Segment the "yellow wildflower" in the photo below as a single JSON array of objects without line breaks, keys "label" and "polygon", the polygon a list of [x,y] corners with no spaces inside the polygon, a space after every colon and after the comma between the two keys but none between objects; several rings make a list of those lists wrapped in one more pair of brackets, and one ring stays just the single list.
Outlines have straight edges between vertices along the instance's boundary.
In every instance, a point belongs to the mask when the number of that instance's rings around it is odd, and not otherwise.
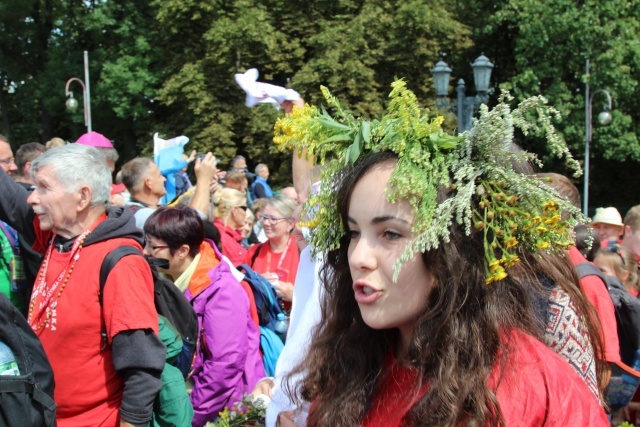
[{"label": "yellow wildflower", "polygon": [[543,210],[553,212],[551,211],[556,211],[558,210],[558,206],[553,200],[548,202],[543,206]]},{"label": "yellow wildflower", "polygon": [[539,240],[536,245],[539,249],[545,249],[549,246],[549,242],[547,241],[543,241]]},{"label": "yellow wildflower", "polygon": [[494,260],[489,263],[489,267],[490,269],[500,265],[502,261],[503,260],[492,259]]},{"label": "yellow wildflower", "polygon": [[552,217],[545,220],[545,224],[549,224],[549,225],[558,223],[560,220],[560,215],[557,214],[553,216]]},{"label": "yellow wildflower", "polygon": [[[490,278],[493,279],[490,281],[498,281],[503,279],[507,277],[507,273],[506,272],[502,266],[498,266],[498,267],[495,271],[491,272],[491,274]],[[486,280],[485,283],[487,283]],[[492,282],[487,282],[490,283]]]},{"label": "yellow wildflower", "polygon": [[518,244],[518,240],[514,237],[512,236],[507,239],[504,242],[507,248],[511,248],[517,245]]},{"label": "yellow wildflower", "polygon": [[506,268],[508,268],[512,266],[521,261],[519,257],[516,255],[508,254],[504,257],[506,258],[505,267]]}]

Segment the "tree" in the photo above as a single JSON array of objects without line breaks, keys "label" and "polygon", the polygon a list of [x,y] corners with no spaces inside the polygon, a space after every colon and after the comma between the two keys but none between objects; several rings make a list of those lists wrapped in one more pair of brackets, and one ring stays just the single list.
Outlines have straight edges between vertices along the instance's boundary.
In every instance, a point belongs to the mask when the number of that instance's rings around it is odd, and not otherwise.
[{"label": "tree", "polygon": [[[591,72],[589,78],[591,88],[606,88],[614,98],[613,123],[605,128],[594,125],[591,178],[592,183],[590,197],[592,206],[615,204],[622,206],[640,198],[640,192],[636,189],[612,187],[613,177],[623,182],[631,178],[640,161],[640,146],[637,137],[640,115],[636,105],[640,89],[638,85],[640,58],[640,2],[616,0],[606,2],[590,1],[551,0],[541,1],[526,0],[494,1],[481,0],[470,3],[461,2],[457,5],[461,19],[475,29],[473,38],[478,46],[487,46],[493,52],[491,57],[500,68],[496,69],[502,88],[509,89],[518,101],[530,95],[544,94],[560,111],[565,119],[557,127],[578,159],[584,151],[585,135],[585,106],[584,91],[586,58],[591,59]],[[523,145],[540,152],[536,138],[522,139]],[[561,166],[552,159],[544,158],[549,167],[557,170]],[[595,116],[602,105],[602,98],[596,98],[594,103]],[[626,177],[617,175],[622,171],[627,172]]]}]

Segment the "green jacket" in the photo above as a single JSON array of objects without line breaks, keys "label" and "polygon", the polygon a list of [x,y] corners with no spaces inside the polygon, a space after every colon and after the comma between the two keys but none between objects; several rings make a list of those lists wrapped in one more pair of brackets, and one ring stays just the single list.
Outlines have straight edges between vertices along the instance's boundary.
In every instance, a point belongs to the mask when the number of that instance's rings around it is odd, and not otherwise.
[{"label": "green jacket", "polygon": [[28,295],[26,295],[26,291],[13,291],[11,285],[12,285],[11,274],[11,264],[14,257],[13,249],[9,240],[0,228],[0,292],[6,295],[17,309],[24,314],[26,313]]},{"label": "green jacket", "polygon": [[154,403],[153,418],[152,422],[154,427],[190,427],[192,424],[193,413],[193,408],[186,390],[186,384],[183,376],[179,369],[171,364],[175,360],[182,349],[183,344],[179,334],[175,331],[167,320],[163,316],[159,316],[159,336],[167,348],[167,353],[165,366],[161,375],[162,387]]}]

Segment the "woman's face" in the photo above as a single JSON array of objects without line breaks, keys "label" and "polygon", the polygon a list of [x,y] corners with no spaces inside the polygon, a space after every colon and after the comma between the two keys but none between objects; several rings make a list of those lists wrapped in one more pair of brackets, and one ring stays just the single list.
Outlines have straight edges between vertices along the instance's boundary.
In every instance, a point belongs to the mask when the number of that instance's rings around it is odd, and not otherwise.
[{"label": "woman's face", "polygon": [[392,163],[375,167],[356,184],[349,203],[348,220],[349,237],[348,258],[353,285],[354,296],[359,306],[364,322],[370,327],[376,329],[399,328],[404,343],[410,339],[416,319],[425,308],[432,288],[433,279],[423,262],[421,254],[417,254],[409,261],[403,264],[397,282],[393,282],[393,265],[403,252],[413,235],[411,231],[414,215],[408,200],[392,204],[388,202],[385,190],[394,166]]},{"label": "woman's face", "polygon": [[169,269],[157,268],[160,272],[168,274],[173,277],[173,276],[179,269],[182,264],[182,260],[176,250],[172,255],[170,249],[166,242],[161,239],[147,233],[146,238],[146,244],[143,249],[144,256],[148,258],[157,258],[169,260]]},{"label": "woman's face", "polygon": [[237,230],[241,230],[244,226],[245,222],[247,206],[245,202],[245,204],[234,206],[231,209],[231,215],[230,217],[231,227]]},{"label": "woman's face", "polygon": [[617,277],[615,267],[612,261],[607,256],[599,255],[594,258],[594,264],[605,274],[612,276]]},{"label": "woman's face", "polygon": [[251,233],[253,224],[253,219],[252,221],[251,217],[245,215],[245,219],[244,223],[242,227],[239,231],[240,231],[243,238],[248,238]]},{"label": "woman's face", "polygon": [[268,239],[280,239],[289,235],[293,227],[293,220],[289,218],[284,217],[284,215],[272,206],[267,204],[260,214],[263,228]]}]

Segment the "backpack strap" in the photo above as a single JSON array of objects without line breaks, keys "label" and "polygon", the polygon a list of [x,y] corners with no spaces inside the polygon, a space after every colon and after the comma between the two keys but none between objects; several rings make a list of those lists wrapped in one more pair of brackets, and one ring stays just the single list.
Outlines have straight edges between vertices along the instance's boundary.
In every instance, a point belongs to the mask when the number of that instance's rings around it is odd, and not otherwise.
[{"label": "backpack strap", "polygon": [[[133,246],[125,245],[119,247],[108,253],[101,264],[99,280],[99,289],[98,298],[101,309],[103,306],[103,294],[105,285],[109,274],[121,258],[130,255],[138,255],[142,256],[142,253]],[[107,348],[108,342],[106,329],[103,326],[101,333],[102,342],[101,351]]]},{"label": "backpack strap", "polygon": [[130,255],[135,255],[144,256],[136,247],[125,245],[117,248],[107,254],[102,263],[100,270],[100,285],[98,297],[101,308],[103,304],[103,293],[107,278],[110,272],[121,258]]},{"label": "backpack strap", "polygon": [[578,275],[579,279],[581,279],[587,276],[591,276],[591,275],[599,277],[608,289],[607,281],[605,276],[603,272],[597,267],[593,264],[589,262],[583,262],[575,265],[575,270]]},{"label": "backpack strap", "polygon": [[252,254],[251,260],[250,267],[253,267],[257,258],[265,243],[260,243],[257,248],[253,255]]}]

